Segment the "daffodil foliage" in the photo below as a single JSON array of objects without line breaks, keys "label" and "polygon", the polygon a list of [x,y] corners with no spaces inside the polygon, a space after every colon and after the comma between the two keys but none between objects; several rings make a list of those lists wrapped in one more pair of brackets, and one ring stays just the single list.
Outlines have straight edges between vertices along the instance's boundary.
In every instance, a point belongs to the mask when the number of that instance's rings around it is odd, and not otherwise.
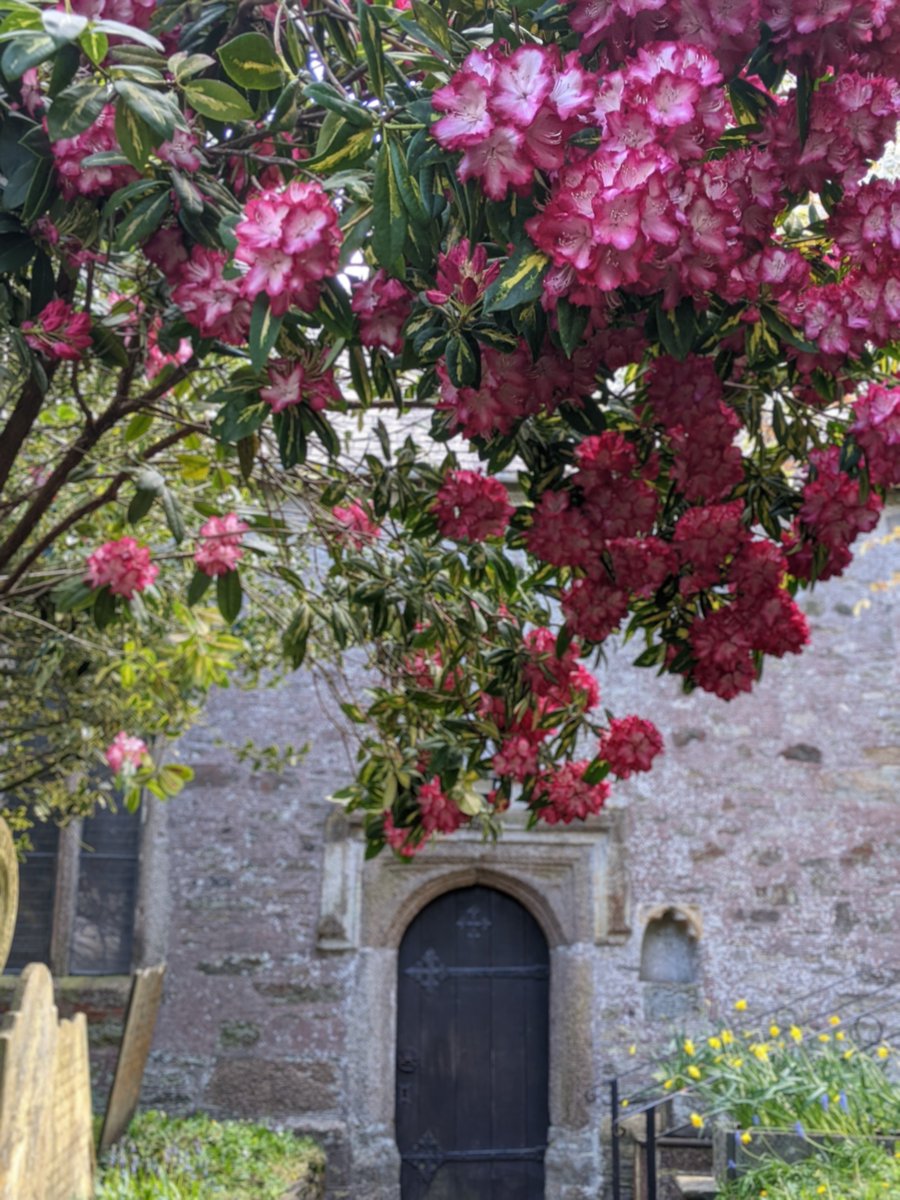
[{"label": "daffodil foliage", "polygon": [[[332,663],[348,645],[367,646],[374,686],[343,705],[359,737],[358,777],[342,799],[365,810],[370,847],[410,855],[469,821],[496,828],[511,801],[528,805],[533,821],[567,822],[599,811],[614,777],[648,769],[663,745],[653,725],[636,714],[600,715],[598,686],[584,661],[619,631],[634,638],[638,662],[728,699],[753,687],[766,656],[800,653],[809,636],[795,590],[843,571],[854,539],[876,523],[884,489],[900,480],[900,415],[892,349],[900,331],[900,186],[871,171],[893,137],[900,107],[900,15],[877,0],[827,4],[774,0],[397,1],[283,0],[279,3],[1,0],[0,305],[5,333],[0,528],[0,604],[56,634],[129,643],[136,628],[179,628],[215,603],[244,652],[260,627],[295,668],[313,645]],[[177,732],[142,712],[108,745],[107,762],[123,778],[152,778],[144,738]]]}]

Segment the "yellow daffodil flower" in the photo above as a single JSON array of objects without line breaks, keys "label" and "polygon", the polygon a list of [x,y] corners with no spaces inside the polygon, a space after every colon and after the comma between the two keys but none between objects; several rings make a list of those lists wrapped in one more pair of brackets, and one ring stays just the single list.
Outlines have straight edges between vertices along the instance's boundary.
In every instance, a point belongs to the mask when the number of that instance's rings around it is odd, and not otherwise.
[{"label": "yellow daffodil flower", "polygon": [[696,1112],[692,1112],[690,1116],[690,1121],[692,1126],[697,1129],[703,1128],[704,1124],[704,1120],[702,1116]]},{"label": "yellow daffodil flower", "polygon": [[841,1022],[841,1018],[835,1014],[828,1018],[830,1025],[835,1026],[839,1025]]},{"label": "yellow daffodil flower", "polygon": [[726,1046],[733,1044],[734,1037],[731,1031],[727,1029],[723,1029],[721,1032],[721,1040],[723,1045]]},{"label": "yellow daffodil flower", "polygon": [[743,1131],[740,1138],[742,1144],[747,1145],[752,1142],[752,1134],[748,1131]]},{"label": "yellow daffodil flower", "polygon": [[710,1047],[716,1050],[721,1049],[723,1043],[720,1038],[714,1036],[710,1036],[707,1040]]},{"label": "yellow daffodil flower", "polygon": [[684,1052],[689,1056],[693,1056],[695,1053],[695,1043],[690,1039],[686,1039],[683,1044]]},{"label": "yellow daffodil flower", "polygon": [[769,1028],[769,1036],[774,1039],[778,1037],[781,1031],[779,1026],[776,1024],[772,1024]]},{"label": "yellow daffodil flower", "polygon": [[796,1025],[790,1025],[789,1034],[795,1043],[799,1044],[803,1039],[803,1031]]},{"label": "yellow daffodil flower", "polygon": [[701,1070],[696,1065],[692,1064],[687,1067],[687,1073],[693,1080],[699,1080],[702,1076]]},{"label": "yellow daffodil flower", "polygon": [[747,1007],[747,1000],[742,998],[735,1001],[734,1007],[736,1011],[741,1012],[746,1011]]},{"label": "yellow daffodil flower", "polygon": [[879,1059],[885,1059],[889,1056],[890,1052],[889,1048],[885,1045],[880,1045],[877,1049],[876,1053]]}]

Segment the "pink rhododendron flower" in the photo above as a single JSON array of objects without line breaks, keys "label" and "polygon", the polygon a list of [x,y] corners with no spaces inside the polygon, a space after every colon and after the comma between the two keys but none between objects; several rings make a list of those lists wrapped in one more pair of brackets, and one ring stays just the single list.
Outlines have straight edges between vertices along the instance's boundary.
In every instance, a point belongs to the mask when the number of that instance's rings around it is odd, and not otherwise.
[{"label": "pink rhododendron flower", "polygon": [[267,369],[269,385],[260,389],[260,397],[271,406],[273,413],[279,413],[291,406],[303,403],[314,411],[321,411],[340,401],[341,397],[331,368],[323,368],[323,354],[305,359],[287,360],[282,359],[272,360]]},{"label": "pink rhododendron flower", "polygon": [[92,165],[86,167],[83,160],[90,155],[120,151],[115,132],[115,107],[111,104],[105,107],[96,121],[83,132],[72,138],[58,140],[50,144],[63,195],[67,200],[79,196],[108,196],[121,187],[139,178],[137,171],[130,164]]},{"label": "pink rhododendron flower", "polygon": [[380,346],[398,354],[403,345],[402,328],[411,311],[412,299],[410,292],[400,280],[389,277],[383,269],[379,269],[363,282],[354,284],[351,305],[352,311],[358,315],[360,327],[360,340],[363,345],[375,347]]},{"label": "pink rhododendron flower", "polygon": [[88,557],[86,581],[94,588],[108,586],[111,593],[129,600],[152,584],[159,572],[159,567],[150,561],[150,552],[148,548],[140,545],[131,537],[124,537],[117,540],[106,542]]},{"label": "pink rhododendron flower", "polygon": [[234,570],[244,553],[241,543],[243,534],[249,527],[233,511],[222,517],[212,516],[201,526],[200,533],[201,542],[194,554],[194,561],[198,570],[211,577],[222,575]]},{"label": "pink rhododendron flower", "polygon": [[243,219],[234,227],[237,244],[235,260],[247,265],[248,271],[241,282],[242,293],[250,300],[262,293],[268,294],[273,313],[282,314],[292,306],[308,312],[314,308],[318,300],[318,283],[337,269],[341,237],[337,213],[328,195],[318,183],[294,180],[282,189],[267,188],[246,202]]},{"label": "pink rhododendron flower", "polygon": [[515,509],[509,502],[507,490],[499,480],[471,470],[452,470],[438,491],[432,507],[436,515],[441,535],[455,540],[482,541],[489,537],[502,536]]},{"label": "pink rhododendron flower", "polygon": [[451,834],[461,826],[470,820],[449,796],[442,791],[439,779],[435,777],[419,786],[416,798],[422,815],[422,825],[426,836],[436,833]]},{"label": "pink rhododendron flower", "polygon": [[130,25],[140,29],[148,29],[153,11],[156,6],[156,0],[71,0],[70,7],[63,3],[56,5],[61,11],[69,7],[74,12],[92,19],[102,18]]},{"label": "pink rhododendron flower", "polygon": [[125,731],[119,731],[105,751],[105,758],[111,770],[116,774],[122,773],[123,769],[133,770],[142,766],[149,757],[149,752],[146,743],[140,738],[129,734]]},{"label": "pink rhododendron flower", "polygon": [[[196,244],[191,250],[189,258],[179,263],[169,277],[174,302],[180,307],[188,321],[198,329],[202,336],[220,339],[232,345],[243,345],[249,335],[250,305],[243,297],[240,279],[226,279],[224,273],[228,261],[225,253]],[[167,245],[162,252],[171,255],[172,247]]]},{"label": "pink rhododendron flower", "polygon": [[198,171],[203,164],[203,159],[198,150],[199,144],[199,137],[193,132],[188,130],[176,129],[171,139],[163,142],[157,147],[156,152],[159,158],[163,161],[186,172],[191,173]]},{"label": "pink rhododendron flower", "polygon": [[900,387],[889,388],[876,384],[871,384],[866,392],[854,405],[855,421],[850,430],[864,453],[870,480],[877,485],[886,487],[900,485]]},{"label": "pink rhododendron flower", "polygon": [[620,779],[628,779],[632,773],[650,771],[655,757],[663,751],[663,739],[657,728],[649,721],[633,715],[611,720],[608,730],[601,736],[598,753],[608,762],[612,772]]},{"label": "pink rhododendron flower", "polygon": [[430,304],[446,305],[451,299],[461,306],[472,307],[478,301],[500,272],[500,261],[488,265],[485,245],[478,245],[472,250],[468,239],[461,239],[445,252],[438,254],[436,276],[437,287],[424,293]]},{"label": "pink rhododendron flower", "polygon": [[593,814],[599,813],[610,793],[610,786],[605,780],[591,786],[583,780],[590,763],[586,760],[561,764],[557,769],[542,772],[535,785],[531,803],[540,818],[548,824],[564,823],[568,824],[577,819],[582,820]]},{"label": "pink rhododendron flower", "polygon": [[392,814],[389,809],[384,812],[383,825],[383,835],[388,846],[404,858],[411,858],[425,848],[427,843],[425,838],[419,841],[412,841],[412,829],[396,826]]},{"label": "pink rhododendron flower", "polygon": [[360,550],[368,543],[380,537],[381,530],[362,504],[356,501],[350,501],[346,507],[336,506],[332,508],[331,513],[334,518],[343,529],[343,535],[355,549]]},{"label": "pink rhododendron flower", "polygon": [[49,302],[34,320],[24,321],[21,327],[28,345],[51,360],[79,361],[92,343],[90,330],[92,317],[87,313],[76,313],[69,304],[62,300],[58,299]]},{"label": "pink rhododendron flower", "polygon": [[154,379],[165,367],[184,365],[193,357],[193,347],[189,338],[181,338],[176,350],[170,353],[160,348],[158,340],[159,334],[162,323],[161,317],[157,317],[152,321],[147,334],[147,351],[145,363],[145,373],[148,380]]}]

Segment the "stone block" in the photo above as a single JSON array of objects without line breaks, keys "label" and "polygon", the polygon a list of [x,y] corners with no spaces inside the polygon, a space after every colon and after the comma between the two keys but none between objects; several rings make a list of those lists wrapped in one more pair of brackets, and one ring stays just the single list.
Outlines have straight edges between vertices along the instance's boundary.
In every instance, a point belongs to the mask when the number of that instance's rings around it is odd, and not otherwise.
[{"label": "stone block", "polygon": [[297,1062],[242,1056],[218,1059],[206,1093],[207,1102],[221,1112],[237,1117],[258,1117],[264,1114],[294,1114],[300,1112],[323,1112],[334,1108],[338,1101],[338,1082],[333,1064],[324,1060],[308,1060]]}]

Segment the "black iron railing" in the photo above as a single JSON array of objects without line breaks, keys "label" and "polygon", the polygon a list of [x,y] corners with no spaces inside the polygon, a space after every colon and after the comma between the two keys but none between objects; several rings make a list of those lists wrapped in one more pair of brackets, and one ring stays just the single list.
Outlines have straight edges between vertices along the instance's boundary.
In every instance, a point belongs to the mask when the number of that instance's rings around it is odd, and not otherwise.
[{"label": "black iron railing", "polygon": [[[626,1168],[622,1143],[630,1134],[634,1161],[640,1165],[641,1195],[634,1200],[658,1200],[658,1152],[661,1143],[676,1141],[684,1146],[692,1141],[699,1147],[706,1143],[680,1112],[685,1111],[692,1093],[688,1088],[663,1092],[658,1079],[670,1055],[641,1062],[603,1082],[610,1109],[610,1167],[612,1200],[625,1200]],[[900,967],[871,972],[864,980],[857,974],[829,982],[799,996],[789,1002],[758,1013],[741,1015],[744,1029],[756,1029],[764,1041],[771,1023],[784,1028],[798,1024],[814,1034],[831,1030],[830,1018],[837,1012],[842,1018],[841,1027],[860,1050],[868,1050],[882,1043],[900,1040]],[[726,1132],[726,1152],[730,1175],[736,1158],[736,1131]]]}]

